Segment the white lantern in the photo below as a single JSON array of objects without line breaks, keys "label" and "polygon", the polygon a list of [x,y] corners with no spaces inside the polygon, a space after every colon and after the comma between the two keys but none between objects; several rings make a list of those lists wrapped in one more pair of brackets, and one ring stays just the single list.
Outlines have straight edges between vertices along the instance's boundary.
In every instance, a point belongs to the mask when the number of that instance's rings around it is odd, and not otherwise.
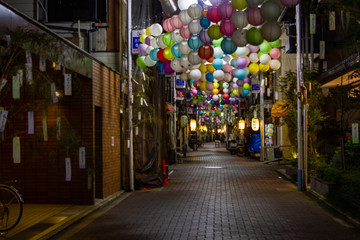
[{"label": "white lantern", "polygon": [[179,45],[179,49],[181,53],[185,54],[185,55],[190,53],[192,51],[190,47],[188,45],[188,41],[186,40],[184,40],[180,42]]},{"label": "white lantern", "polygon": [[[191,64],[193,65],[197,65],[201,63],[203,59],[198,55],[198,51],[194,50],[196,51],[191,51],[188,55],[188,59]],[[200,70],[199,71],[200,73]]]},{"label": "white lantern", "polygon": [[248,22],[246,12],[240,11],[235,11],[231,17],[231,21],[234,26],[239,29],[241,29],[248,25]]},{"label": "white lantern", "polygon": [[161,34],[163,30],[162,26],[158,23],[155,23],[151,25],[150,28],[150,32],[152,35],[156,37],[161,35]]},{"label": "white lantern", "polygon": [[201,78],[201,74],[200,70],[196,69],[192,70],[191,70],[189,75],[190,79],[197,80],[199,80]]},{"label": "white lantern", "polygon": [[221,70],[215,70],[213,73],[214,80],[215,79],[219,81],[223,80],[224,78],[224,72]]},{"label": "white lantern", "polygon": [[198,20],[193,20],[189,23],[188,27],[190,32],[195,35],[198,35],[202,29],[201,24],[200,26],[200,21]]},{"label": "white lantern", "polygon": [[188,79],[188,74],[187,73],[183,73],[180,75],[180,79],[183,81],[187,81]]},{"label": "white lantern", "polygon": [[192,65],[189,61],[188,59],[188,55],[183,55],[180,59],[180,63],[181,67],[185,69],[189,69]]},{"label": "white lantern", "polygon": [[271,60],[271,57],[267,54],[262,54],[260,57],[260,63],[264,64],[262,65],[266,65],[270,64]]},{"label": "white lantern", "polygon": [[277,71],[281,66],[281,64],[279,60],[275,59],[271,60],[271,61],[269,65],[272,70]]},{"label": "white lantern", "polygon": [[157,62],[152,60],[148,54],[147,57],[146,55],[144,61],[147,67],[151,67],[155,66]]},{"label": "white lantern", "polygon": [[179,14],[180,21],[185,25],[188,25],[192,20],[192,19],[188,14],[187,10],[182,10]]},{"label": "white lantern", "polygon": [[172,38],[174,42],[181,42],[183,39],[180,34],[180,29],[175,29],[171,34],[171,38]]},{"label": "white lantern", "polygon": [[186,10],[193,4],[197,4],[198,2],[198,0],[178,0],[178,6],[180,10]]},{"label": "white lantern", "polygon": [[242,47],[238,47],[236,51],[234,52],[240,57],[242,57],[248,55],[250,51],[248,47],[246,46]]},{"label": "white lantern", "polygon": [[259,61],[258,54],[256,53],[251,53],[249,56],[249,58],[250,62],[255,63],[257,63]]},{"label": "white lantern", "polygon": [[193,4],[191,5],[190,5],[187,11],[188,11],[188,14],[191,18],[196,19],[200,19],[202,16],[202,7],[198,4]]},{"label": "white lantern", "polygon": [[[182,68],[180,64],[180,59],[178,58],[176,58],[172,60],[171,63],[171,68],[176,72],[181,72],[182,70]],[[145,59],[146,61],[146,58]]]},{"label": "white lantern", "polygon": [[252,124],[251,124],[253,132],[254,131],[258,131],[259,129],[259,119],[257,118],[252,118]]}]

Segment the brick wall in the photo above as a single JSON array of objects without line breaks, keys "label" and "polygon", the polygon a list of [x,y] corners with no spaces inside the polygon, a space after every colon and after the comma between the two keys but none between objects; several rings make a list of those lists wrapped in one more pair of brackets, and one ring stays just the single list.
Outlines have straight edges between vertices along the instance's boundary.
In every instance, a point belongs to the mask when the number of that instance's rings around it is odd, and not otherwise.
[{"label": "brick wall", "polygon": [[103,142],[102,147],[102,171],[103,197],[107,197],[113,193],[120,190],[121,186],[121,180],[120,141],[121,137],[120,120],[120,76],[106,68],[106,67],[94,61],[93,66],[93,92],[94,96],[93,101],[95,106],[102,108],[102,138]]}]

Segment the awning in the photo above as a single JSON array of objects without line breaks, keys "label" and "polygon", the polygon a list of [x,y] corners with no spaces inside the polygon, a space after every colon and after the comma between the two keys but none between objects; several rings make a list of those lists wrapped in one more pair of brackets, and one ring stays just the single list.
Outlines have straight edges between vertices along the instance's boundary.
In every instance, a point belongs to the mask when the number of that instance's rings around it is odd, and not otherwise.
[{"label": "awning", "polygon": [[175,112],[176,111],[175,107],[171,104],[167,102],[166,103],[166,109],[167,113]]}]

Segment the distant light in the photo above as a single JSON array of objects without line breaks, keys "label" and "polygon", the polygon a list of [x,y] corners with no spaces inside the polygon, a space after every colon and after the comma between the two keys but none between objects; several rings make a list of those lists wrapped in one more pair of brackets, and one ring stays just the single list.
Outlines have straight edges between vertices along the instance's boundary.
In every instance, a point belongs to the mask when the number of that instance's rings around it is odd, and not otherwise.
[{"label": "distant light", "polygon": [[218,166],[207,166],[203,168],[212,169],[220,169],[224,167]]},{"label": "distant light", "polygon": [[208,0],[202,0],[204,4],[209,5],[207,6],[212,6],[212,3]]},{"label": "distant light", "polygon": [[57,91],[55,91],[55,94],[58,98],[60,95],[61,94]]}]

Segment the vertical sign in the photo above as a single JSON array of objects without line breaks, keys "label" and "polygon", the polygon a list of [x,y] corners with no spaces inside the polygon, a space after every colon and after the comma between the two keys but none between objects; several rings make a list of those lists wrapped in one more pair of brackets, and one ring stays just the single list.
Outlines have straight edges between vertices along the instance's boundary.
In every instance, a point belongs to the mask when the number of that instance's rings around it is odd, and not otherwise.
[{"label": "vertical sign", "polygon": [[56,136],[57,140],[60,140],[61,136],[61,117],[57,117],[56,124]]},{"label": "vertical sign", "polygon": [[42,54],[41,53],[39,60],[39,70],[43,72],[46,71],[46,59],[44,55]]},{"label": "vertical sign", "polygon": [[25,66],[25,76],[28,83],[29,84],[31,85],[33,81],[32,68],[32,64],[28,63],[26,63]]},{"label": "vertical sign", "polygon": [[20,99],[20,84],[19,80],[18,75],[16,75],[12,77],[12,87],[13,99]]},{"label": "vertical sign", "polygon": [[315,34],[316,32],[316,14],[310,14],[310,34]]},{"label": "vertical sign", "polygon": [[2,79],[0,86],[0,93],[2,89],[3,89],[7,82],[8,81],[4,78],[5,79]]},{"label": "vertical sign", "polygon": [[72,83],[71,74],[65,74],[64,77],[64,95],[69,96],[73,95],[72,94]]},{"label": "vertical sign", "polygon": [[142,34],[141,35],[141,30],[133,30],[132,33],[132,53],[134,54],[138,54],[138,48],[141,43],[140,41],[140,37]]},{"label": "vertical sign", "polygon": [[14,137],[13,140],[13,159],[14,163],[19,163],[21,162],[21,158],[20,141],[20,137]]},{"label": "vertical sign", "polygon": [[71,181],[71,159],[69,158],[65,158],[66,175],[65,181]]},{"label": "vertical sign", "polygon": [[4,110],[3,109],[0,113],[0,132],[4,132],[6,124],[8,113],[8,111]]},{"label": "vertical sign", "polygon": [[21,69],[20,68],[17,72],[17,74],[20,85],[21,87],[23,84],[23,70]]},{"label": "vertical sign", "polygon": [[353,123],[352,126],[352,143],[359,143],[359,130],[358,123]]},{"label": "vertical sign", "polygon": [[34,134],[34,112],[30,111],[29,113],[28,111],[28,134]]},{"label": "vertical sign", "polygon": [[115,137],[113,135],[111,138],[111,146],[115,146]]},{"label": "vertical sign", "polygon": [[319,58],[321,59],[325,59],[325,41],[319,41],[320,45],[320,53]]},{"label": "vertical sign", "polygon": [[48,137],[47,126],[47,119],[45,116],[42,120],[43,130],[43,135],[44,141],[48,141]]},{"label": "vertical sign", "polygon": [[336,30],[336,24],[335,11],[330,11],[329,14],[329,31],[333,31]]},{"label": "vertical sign", "polygon": [[79,150],[79,168],[81,169],[85,169],[86,162],[85,158],[86,160],[85,156],[86,152],[85,151],[85,147],[80,147]]}]

